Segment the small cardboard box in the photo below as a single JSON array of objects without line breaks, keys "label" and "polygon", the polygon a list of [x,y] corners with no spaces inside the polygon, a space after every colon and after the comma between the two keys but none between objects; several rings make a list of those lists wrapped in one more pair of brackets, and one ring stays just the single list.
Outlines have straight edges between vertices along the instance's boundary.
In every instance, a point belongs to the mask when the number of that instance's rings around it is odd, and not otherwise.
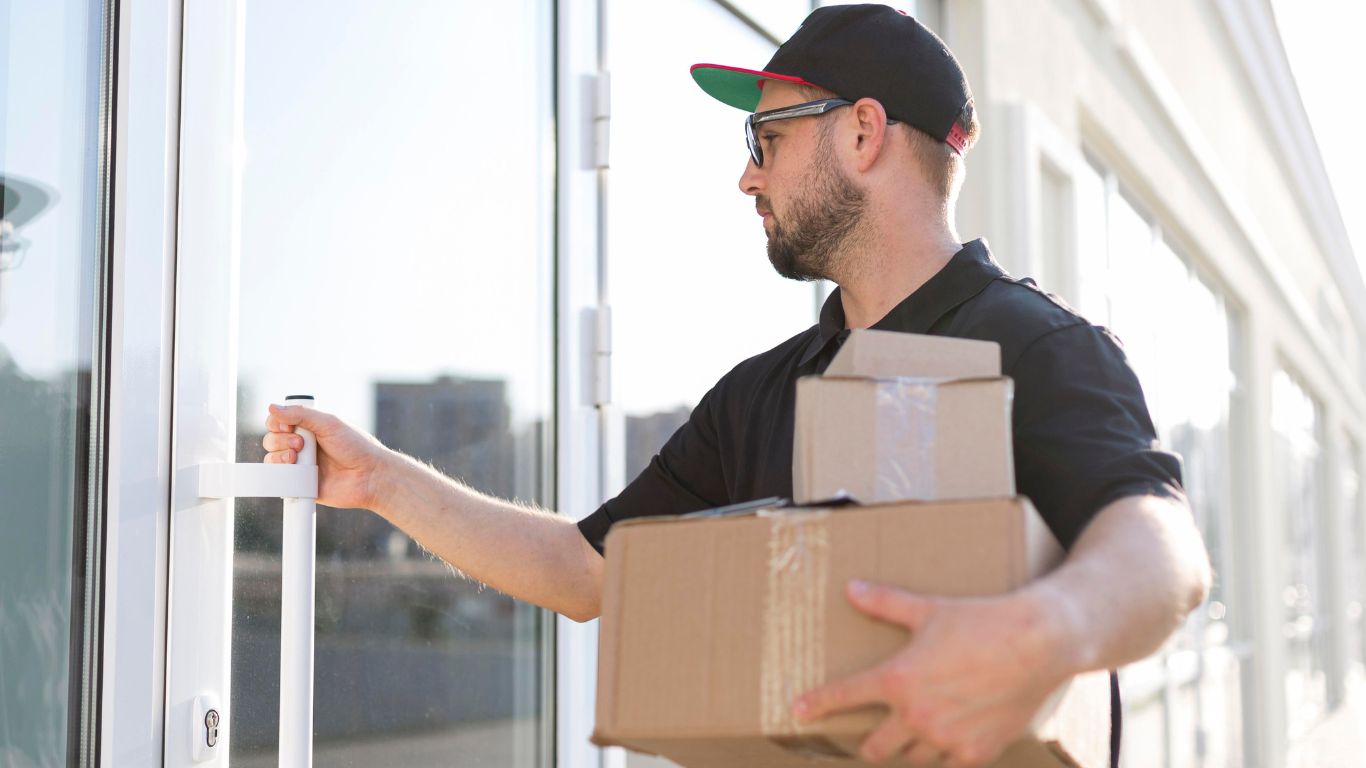
[{"label": "small cardboard box", "polygon": [[1011,432],[1012,380],[1000,376],[1000,346],[992,342],[866,330],[853,331],[822,376],[804,377],[797,383],[793,470],[793,499],[800,504],[844,496],[866,504],[907,500],[941,500],[1011,496],[1015,493]]},{"label": "small cardboard box", "polygon": [[[848,603],[843,586],[853,577],[898,585],[912,591],[953,596],[1004,594],[1043,574],[1062,558],[1061,548],[1026,499],[1007,499],[770,510],[731,516],[632,519],[614,525],[606,541],[606,567],[600,636],[595,743],[662,755],[684,766],[772,768],[810,765],[861,766],[857,747],[887,713],[876,706],[803,724],[791,717],[789,705],[795,694],[885,662],[909,640],[905,629],[869,618]],[[999,768],[1099,767],[1108,765],[1109,677],[1101,673],[1074,678],[1042,711],[1027,736],[1015,742],[995,765]]]}]

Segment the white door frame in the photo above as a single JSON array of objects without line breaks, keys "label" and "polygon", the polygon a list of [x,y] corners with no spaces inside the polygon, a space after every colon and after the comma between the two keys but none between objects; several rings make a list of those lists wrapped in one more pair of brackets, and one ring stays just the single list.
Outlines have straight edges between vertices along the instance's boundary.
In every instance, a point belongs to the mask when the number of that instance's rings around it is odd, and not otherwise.
[{"label": "white door frame", "polygon": [[201,765],[226,765],[233,726],[230,680],[233,561],[233,500],[199,498],[195,472],[197,465],[235,461],[242,152],[245,0],[186,3],[182,23],[182,90],[180,124],[178,235],[177,250],[171,494],[164,765],[176,768],[195,765],[190,750],[201,726],[192,709],[196,696],[215,696],[219,704],[218,757]]},{"label": "white door frame", "polygon": [[107,461],[108,485],[99,732],[101,766],[152,768],[162,765],[169,540],[172,351],[179,132],[180,36],[181,3],[176,0],[150,0],[118,4],[115,104],[113,259]]},{"label": "white door frame", "polygon": [[[596,404],[596,340],[594,314],[601,301],[602,276],[599,255],[603,239],[599,177],[594,156],[594,94],[599,68],[600,3],[596,0],[558,0],[556,18],[557,157],[556,222],[557,286],[556,487],[555,504],[561,513],[579,520],[594,511],[603,501],[602,472],[604,452],[611,448],[602,428],[602,412]],[[556,764],[565,768],[599,768],[603,752],[589,742],[594,720],[598,621],[581,624],[561,616],[556,618]]]}]

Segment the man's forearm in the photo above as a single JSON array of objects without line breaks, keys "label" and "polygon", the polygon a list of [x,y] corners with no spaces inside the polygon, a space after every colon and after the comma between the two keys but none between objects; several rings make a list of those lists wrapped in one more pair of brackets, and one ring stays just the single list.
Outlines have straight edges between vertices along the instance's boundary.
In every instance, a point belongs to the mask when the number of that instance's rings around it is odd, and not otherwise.
[{"label": "man's forearm", "polygon": [[1059,569],[1024,589],[1051,617],[1051,625],[1060,633],[1057,645],[1071,656],[1065,661],[1074,672],[1115,668],[1153,654],[1206,597],[1211,576],[1206,551],[1187,507],[1180,502],[1150,495],[1123,498],[1105,507],[1087,527]]},{"label": "man's forearm", "polygon": [[580,533],[573,521],[546,511],[518,505],[477,492],[408,457],[394,454],[395,458],[375,473],[375,511],[467,576],[514,597],[584,622],[597,616],[600,610],[602,559]]}]

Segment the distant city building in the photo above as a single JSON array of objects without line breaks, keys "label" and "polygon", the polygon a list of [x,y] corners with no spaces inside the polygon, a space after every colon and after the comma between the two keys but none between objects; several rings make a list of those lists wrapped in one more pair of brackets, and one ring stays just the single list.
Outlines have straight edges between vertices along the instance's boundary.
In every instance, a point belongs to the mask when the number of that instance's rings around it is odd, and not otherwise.
[{"label": "distant city building", "polygon": [[385,445],[431,464],[443,472],[487,493],[506,498],[515,496],[513,449],[506,381],[443,376],[430,382],[375,382],[375,435]]},{"label": "distant city building", "polygon": [[691,411],[689,407],[681,406],[672,410],[642,415],[627,415],[625,419],[625,477],[628,482],[633,479],[646,468],[651,460],[677,429],[686,422]]}]

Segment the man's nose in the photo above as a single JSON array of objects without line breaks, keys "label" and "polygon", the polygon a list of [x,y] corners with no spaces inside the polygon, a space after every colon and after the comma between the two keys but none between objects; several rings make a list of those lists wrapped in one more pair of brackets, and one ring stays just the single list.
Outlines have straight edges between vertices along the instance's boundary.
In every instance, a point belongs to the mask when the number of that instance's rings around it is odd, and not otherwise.
[{"label": "man's nose", "polygon": [[747,161],[745,170],[739,180],[739,187],[743,194],[754,196],[760,194],[763,189],[764,171],[754,163],[752,158],[746,160]]}]

